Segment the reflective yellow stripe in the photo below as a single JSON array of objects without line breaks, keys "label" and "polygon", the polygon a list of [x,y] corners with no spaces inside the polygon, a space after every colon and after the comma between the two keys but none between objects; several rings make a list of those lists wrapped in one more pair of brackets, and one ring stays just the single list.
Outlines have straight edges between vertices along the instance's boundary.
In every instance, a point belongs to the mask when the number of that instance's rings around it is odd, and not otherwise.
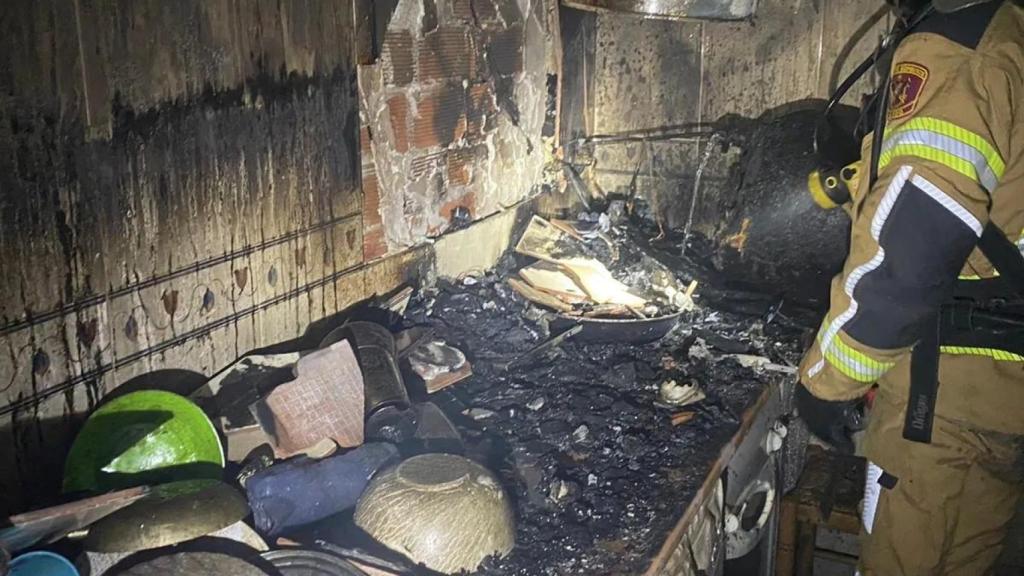
[{"label": "reflective yellow stripe", "polygon": [[985,348],[949,346],[943,346],[939,349],[942,353],[956,355],[969,355],[990,357],[999,361],[1005,361],[1024,362],[1024,356],[1001,350]]},{"label": "reflective yellow stripe", "polygon": [[839,333],[831,339],[830,345],[826,347],[822,341],[825,333],[830,323],[827,317],[818,335],[818,339],[822,354],[829,363],[843,374],[859,382],[869,383],[877,380],[894,366],[894,362],[884,362],[876,360],[843,342]]},{"label": "reflective yellow stripe", "polygon": [[[880,155],[879,170],[884,169],[896,156],[914,156],[941,164],[969,178],[976,183],[981,184],[981,178],[973,164],[953,154],[943,150],[922,144],[898,144],[887,149]],[[895,137],[899,137],[898,133]]]},{"label": "reflective yellow stripe", "polygon": [[879,169],[886,167],[898,156],[914,156],[941,164],[973,180],[992,193],[1005,172],[1005,163],[993,146],[981,136],[949,122],[929,117],[913,118],[897,128],[886,131],[879,163]]},{"label": "reflective yellow stripe", "polygon": [[[895,129],[892,133],[916,130],[925,130],[938,133],[968,145],[980,152],[997,177],[1001,178],[1005,171],[1005,163],[994,147],[983,137],[950,122],[931,117],[917,117],[909,120]],[[886,130],[887,138],[891,130]]]}]

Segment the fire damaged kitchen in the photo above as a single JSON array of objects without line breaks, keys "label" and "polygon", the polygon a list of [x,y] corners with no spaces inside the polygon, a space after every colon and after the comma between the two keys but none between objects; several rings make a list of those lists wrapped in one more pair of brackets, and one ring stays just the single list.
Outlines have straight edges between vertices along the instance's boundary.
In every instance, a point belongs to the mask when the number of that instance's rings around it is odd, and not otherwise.
[{"label": "fire damaged kitchen", "polygon": [[437,576],[441,575],[856,576],[1024,574],[1024,110],[1024,3],[1016,0],[7,0],[0,5],[0,379],[0,576]]}]

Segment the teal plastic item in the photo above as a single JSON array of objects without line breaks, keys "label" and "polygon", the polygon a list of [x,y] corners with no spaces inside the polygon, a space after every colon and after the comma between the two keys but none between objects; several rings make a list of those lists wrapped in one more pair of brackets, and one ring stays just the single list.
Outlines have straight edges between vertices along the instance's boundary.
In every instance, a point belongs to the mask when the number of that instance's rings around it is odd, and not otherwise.
[{"label": "teal plastic item", "polygon": [[45,551],[36,551],[27,553],[16,558],[10,564],[10,576],[80,576],[79,572],[71,562],[59,555]]},{"label": "teal plastic item", "polygon": [[65,493],[89,492],[94,493],[182,480],[203,479],[221,479],[225,462],[220,438],[212,423],[199,407],[180,395],[158,390],[143,390],[119,397],[103,405],[89,417],[73,444],[65,463],[63,488]]}]

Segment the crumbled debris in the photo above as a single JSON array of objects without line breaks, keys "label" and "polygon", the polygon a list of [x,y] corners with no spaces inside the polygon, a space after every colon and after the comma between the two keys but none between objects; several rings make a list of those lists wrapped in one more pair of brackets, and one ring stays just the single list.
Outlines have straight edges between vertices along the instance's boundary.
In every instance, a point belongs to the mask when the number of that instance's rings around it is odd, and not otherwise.
[{"label": "crumbled debris", "polygon": [[462,413],[473,420],[485,420],[496,416],[496,412],[482,408],[469,408]]},{"label": "crumbled debris", "polygon": [[712,358],[712,354],[704,340],[700,338],[697,338],[689,348],[687,354],[690,360],[695,361],[706,361]]},{"label": "crumbled debris", "polygon": [[421,344],[409,355],[410,364],[414,372],[425,380],[431,380],[442,374],[453,372],[465,365],[466,359],[463,353],[455,348],[448,346],[442,341],[434,341]]},{"label": "crumbled debris", "polygon": [[669,380],[662,383],[659,388],[660,401],[670,406],[681,407],[701,401],[705,399],[705,395],[696,384],[686,384],[682,385],[674,380]]},{"label": "crumbled debris", "polygon": [[590,432],[588,427],[584,423],[574,430],[573,435],[573,441],[578,444],[586,442],[589,437]]},{"label": "crumbled debris", "polygon": [[[771,382],[785,376],[742,366],[718,347],[719,339],[744,352],[762,354],[781,366],[797,361],[799,329],[776,321],[751,331],[764,310],[748,315],[698,308],[684,314],[680,327],[653,344],[595,344],[571,338],[506,370],[511,362],[551,338],[546,327],[554,315],[528,303],[504,283],[529,260],[511,253],[505,256],[496,271],[475,278],[473,284],[440,282],[435,289],[418,294],[408,310],[407,322],[432,328],[437,336],[465,353],[475,370],[471,377],[430,397],[451,415],[463,415],[455,423],[462,431],[468,454],[495,470],[515,502],[517,521],[517,546],[509,557],[487,561],[481,573],[535,575],[643,573],[703,481],[724,444],[736,431],[742,414]],[[673,426],[672,412],[658,406],[660,383],[670,380],[699,383],[707,398],[686,408],[694,413],[686,425]],[[623,251],[622,261],[640,260]],[[614,226],[609,235],[622,234]]]},{"label": "crumbled debris", "polygon": [[534,216],[514,249],[519,254],[540,260],[519,270],[519,278],[508,279],[510,286],[523,296],[547,308],[570,314],[591,317],[623,318],[628,317],[654,318],[671,315],[694,307],[692,296],[697,283],[693,281],[686,290],[667,266],[629,242],[623,228],[614,228],[606,215],[583,214],[578,221],[548,220]]}]

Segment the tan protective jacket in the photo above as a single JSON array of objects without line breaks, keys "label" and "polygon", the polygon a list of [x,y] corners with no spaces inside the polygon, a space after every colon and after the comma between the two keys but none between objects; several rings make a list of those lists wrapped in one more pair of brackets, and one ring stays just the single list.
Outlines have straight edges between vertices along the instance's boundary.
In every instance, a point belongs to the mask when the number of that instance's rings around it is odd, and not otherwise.
[{"label": "tan protective jacket", "polygon": [[[877,182],[870,190],[865,176],[852,203],[851,249],[842,272],[832,282],[830,310],[801,366],[801,379],[811,392],[826,400],[846,400],[861,397],[877,382],[883,395],[905,401],[909,392],[910,351],[922,334],[923,326],[951,296],[955,282],[959,278],[988,278],[997,273],[975,247],[985,225],[991,220],[1015,242],[1024,239],[1024,8],[1011,1],[982,4],[956,13],[932,15],[902,41],[893,58],[890,101]],[[1024,434],[1024,357],[995,349],[942,348],[936,415],[982,429]],[[870,161],[871,136],[863,145],[864,166]]]}]

